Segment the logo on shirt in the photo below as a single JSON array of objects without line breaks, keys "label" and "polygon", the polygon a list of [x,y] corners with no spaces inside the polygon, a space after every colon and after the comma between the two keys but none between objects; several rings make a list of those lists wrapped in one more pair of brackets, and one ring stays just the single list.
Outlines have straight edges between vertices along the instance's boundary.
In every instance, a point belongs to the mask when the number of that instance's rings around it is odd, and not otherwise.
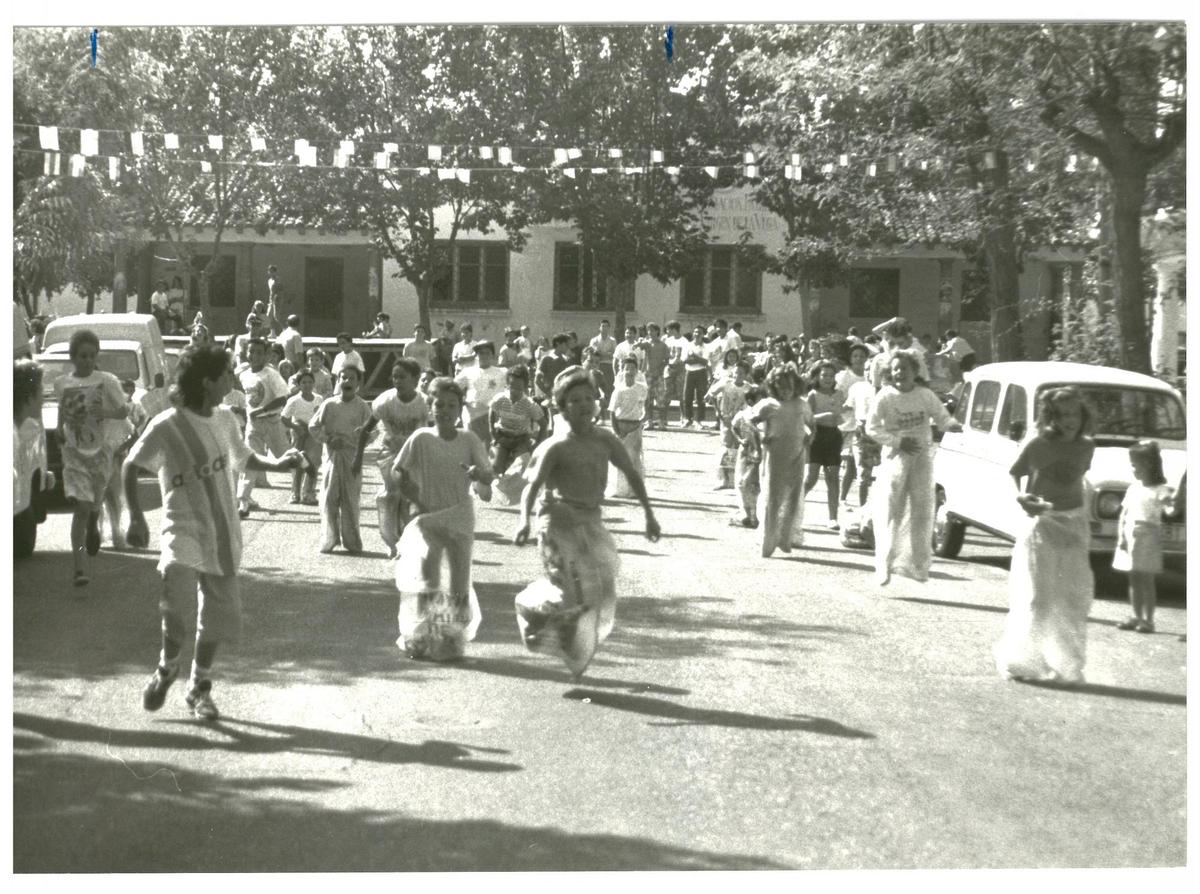
[{"label": "logo on shirt", "polygon": [[[194,465],[191,470],[197,480],[203,480],[224,471],[227,467],[227,461],[225,456],[218,456],[214,461],[200,465]],[[180,473],[173,476],[171,482],[172,489],[184,486],[186,482],[186,473]]]}]

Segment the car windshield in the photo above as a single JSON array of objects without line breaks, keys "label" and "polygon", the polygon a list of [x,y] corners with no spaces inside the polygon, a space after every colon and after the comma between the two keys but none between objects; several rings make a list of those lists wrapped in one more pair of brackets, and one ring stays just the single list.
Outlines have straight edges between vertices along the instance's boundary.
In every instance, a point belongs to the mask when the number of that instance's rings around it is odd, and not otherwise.
[{"label": "car windshield", "polygon": [[1184,408],[1179,398],[1174,394],[1146,389],[1108,385],[1076,386],[1094,414],[1093,425],[1095,437],[1111,437],[1135,439],[1147,438],[1186,441],[1186,430]]},{"label": "car windshield", "polygon": [[[129,350],[104,350],[97,356],[97,369],[115,374],[119,380],[132,379],[136,382],[140,379],[138,356],[136,352]],[[53,398],[55,393],[55,383],[63,377],[70,374],[73,368],[73,364],[67,355],[39,355],[38,362],[44,370],[43,393],[46,398]]]}]

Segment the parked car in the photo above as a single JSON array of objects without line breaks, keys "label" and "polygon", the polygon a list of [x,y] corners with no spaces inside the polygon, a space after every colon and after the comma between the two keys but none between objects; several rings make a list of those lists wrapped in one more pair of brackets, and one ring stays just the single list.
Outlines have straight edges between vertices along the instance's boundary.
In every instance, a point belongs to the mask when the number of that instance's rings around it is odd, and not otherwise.
[{"label": "parked car", "polygon": [[36,543],[38,527],[46,519],[48,495],[55,485],[55,476],[48,468],[45,431],[40,420],[30,417],[14,430],[13,461],[13,483],[14,517],[13,524],[14,558],[27,558],[33,554]]},{"label": "parked car", "polygon": [[[1150,438],[1160,443],[1167,482],[1177,488],[1186,469],[1186,411],[1178,391],[1158,378],[1118,369],[1065,362],[1008,362],[983,365],[967,373],[952,399],[953,413],[963,427],[962,433],[945,433],[933,461],[937,504],[934,544],[938,556],[953,557],[960,554],[967,526],[977,527],[1012,541],[1024,517],[1009,471],[1026,439],[1035,434],[1038,399],[1046,389],[1068,385],[1077,388],[1092,412],[1096,451],[1084,483],[1091,528],[1091,551],[1101,557],[1115,551],[1116,527],[1123,496],[1133,478],[1127,449],[1139,439]],[[1186,550],[1186,527],[1181,512],[1164,522],[1164,555],[1170,563],[1183,560]]]}]

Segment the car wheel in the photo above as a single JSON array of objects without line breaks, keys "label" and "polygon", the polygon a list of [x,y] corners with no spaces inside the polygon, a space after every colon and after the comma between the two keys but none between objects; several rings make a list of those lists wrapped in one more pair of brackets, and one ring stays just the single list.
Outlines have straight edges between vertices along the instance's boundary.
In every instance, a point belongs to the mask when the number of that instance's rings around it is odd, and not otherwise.
[{"label": "car wheel", "polygon": [[14,547],[13,555],[15,559],[28,558],[33,554],[36,543],[38,525],[32,507],[29,507],[14,516],[13,525]]},{"label": "car wheel", "polygon": [[953,558],[958,556],[963,546],[966,527],[965,523],[949,514],[945,507],[945,492],[939,487],[936,492],[935,518],[933,536],[933,549],[936,555],[943,558]]}]

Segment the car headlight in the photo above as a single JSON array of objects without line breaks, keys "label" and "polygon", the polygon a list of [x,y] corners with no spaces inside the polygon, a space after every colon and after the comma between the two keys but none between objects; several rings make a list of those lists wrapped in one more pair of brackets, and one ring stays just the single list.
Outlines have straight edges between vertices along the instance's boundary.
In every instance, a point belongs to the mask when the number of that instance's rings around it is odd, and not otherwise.
[{"label": "car headlight", "polygon": [[1120,514],[1123,498],[1123,494],[1111,491],[1105,491],[1098,494],[1095,500],[1095,513],[1098,518],[1107,519],[1117,518]]}]

